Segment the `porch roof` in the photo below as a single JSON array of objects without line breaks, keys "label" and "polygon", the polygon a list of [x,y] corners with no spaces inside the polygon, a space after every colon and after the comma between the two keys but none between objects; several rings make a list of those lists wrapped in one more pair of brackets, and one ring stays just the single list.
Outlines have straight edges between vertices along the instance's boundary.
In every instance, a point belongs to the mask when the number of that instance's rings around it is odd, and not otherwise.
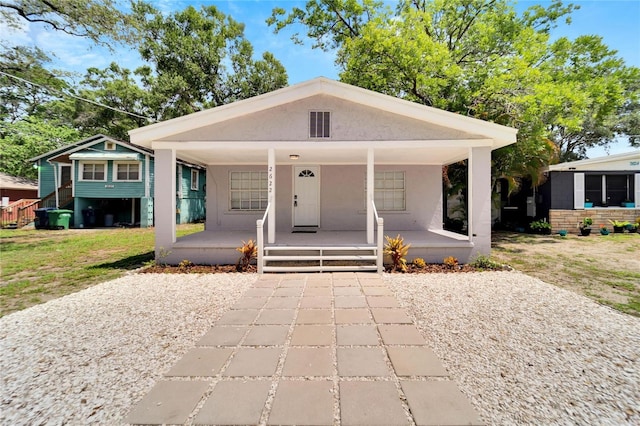
[{"label": "porch roof", "polygon": [[[315,79],[251,98],[130,131],[131,142],[154,149],[175,149],[178,156],[188,161],[205,165],[222,164],[266,164],[268,148],[275,150],[277,164],[311,163],[318,164],[367,164],[367,150],[373,149],[376,164],[448,164],[468,158],[470,148],[477,147],[499,148],[515,142],[517,130],[512,128],[429,107],[320,77]],[[273,136],[263,139],[252,137],[240,140],[231,137],[224,139],[215,131],[248,116],[319,96],[349,104],[355,107],[392,114],[399,118],[399,127],[408,119],[423,125],[430,130],[416,138],[397,137],[351,139],[347,140],[327,139],[320,140]],[[299,160],[289,159],[292,154],[299,155]],[[242,138],[244,131],[233,135]]]}]

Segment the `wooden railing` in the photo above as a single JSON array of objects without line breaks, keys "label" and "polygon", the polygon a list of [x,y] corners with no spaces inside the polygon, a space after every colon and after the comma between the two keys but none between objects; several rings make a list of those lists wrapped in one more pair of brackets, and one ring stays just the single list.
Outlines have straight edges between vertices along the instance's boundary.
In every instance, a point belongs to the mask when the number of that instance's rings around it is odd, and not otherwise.
[{"label": "wooden railing", "polygon": [[1,208],[1,220],[2,226],[10,226],[14,225],[19,228],[20,228],[33,221],[35,216],[35,210],[39,202],[39,199],[21,199],[10,204],[7,206]]},{"label": "wooden railing", "polygon": [[72,193],[72,181],[67,181],[61,185],[58,189],[58,205],[56,205],[56,190],[42,198],[39,207],[51,207],[56,208],[64,206],[70,202],[73,198]]}]

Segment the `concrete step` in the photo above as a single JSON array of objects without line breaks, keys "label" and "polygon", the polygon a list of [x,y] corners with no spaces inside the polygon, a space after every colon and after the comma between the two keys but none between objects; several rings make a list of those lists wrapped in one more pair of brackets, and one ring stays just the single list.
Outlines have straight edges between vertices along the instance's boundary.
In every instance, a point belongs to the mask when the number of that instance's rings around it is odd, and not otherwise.
[{"label": "concrete step", "polygon": [[263,272],[320,272],[361,271],[377,271],[376,265],[353,265],[349,266],[329,265],[315,266],[263,266]]}]

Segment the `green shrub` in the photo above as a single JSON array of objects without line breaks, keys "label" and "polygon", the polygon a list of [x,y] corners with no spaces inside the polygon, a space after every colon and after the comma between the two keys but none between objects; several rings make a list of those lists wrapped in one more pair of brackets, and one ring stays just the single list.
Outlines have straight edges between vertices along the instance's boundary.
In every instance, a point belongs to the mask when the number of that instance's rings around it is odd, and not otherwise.
[{"label": "green shrub", "polygon": [[492,260],[491,260],[489,256],[477,255],[469,264],[473,267],[482,270],[499,270],[503,269],[503,265]]}]

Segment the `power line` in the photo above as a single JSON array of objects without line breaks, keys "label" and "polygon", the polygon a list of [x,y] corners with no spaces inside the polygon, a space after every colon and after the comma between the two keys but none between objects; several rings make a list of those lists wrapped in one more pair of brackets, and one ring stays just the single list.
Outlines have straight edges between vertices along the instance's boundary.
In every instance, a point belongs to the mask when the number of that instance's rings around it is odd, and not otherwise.
[{"label": "power line", "polygon": [[1,74],[19,81],[38,87],[48,91],[53,92],[59,95],[64,96],[70,97],[78,100],[109,109],[117,112],[144,119],[151,122],[157,122],[154,119],[133,113],[115,108],[98,102],[83,98],[73,94],[64,92],[59,90],[55,89],[27,80],[23,78],[12,75],[0,70],[0,74]]}]

